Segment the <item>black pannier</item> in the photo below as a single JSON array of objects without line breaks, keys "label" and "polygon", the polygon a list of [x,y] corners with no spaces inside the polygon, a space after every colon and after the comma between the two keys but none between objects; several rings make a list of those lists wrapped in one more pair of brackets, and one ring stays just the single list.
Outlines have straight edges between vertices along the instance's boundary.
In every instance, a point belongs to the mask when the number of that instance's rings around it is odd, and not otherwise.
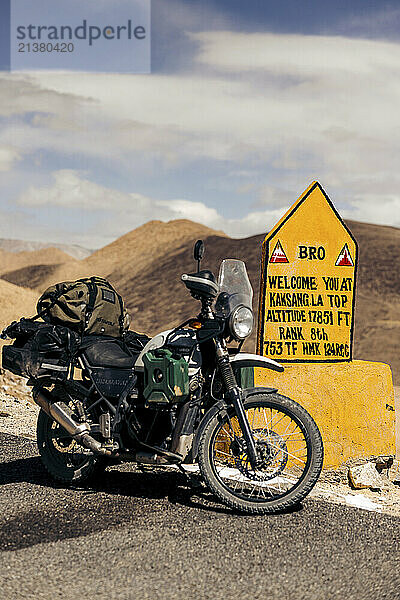
[{"label": "black pannier", "polygon": [[28,378],[46,380],[53,382],[61,381],[67,378],[71,363],[79,347],[80,338],[77,334],[66,327],[33,321],[26,319],[22,319],[18,322],[14,323],[7,328],[7,336],[15,339],[12,345],[3,346],[2,353],[2,366],[13,373]]},{"label": "black pannier", "polygon": [[85,357],[90,368],[93,379],[100,392],[106,395],[117,397],[124,388],[131,375],[133,366],[139,354],[149,339],[148,336],[130,331],[126,332],[122,339],[103,335],[89,335],[82,338],[79,334],[66,327],[23,318],[19,322],[14,322],[4,330],[3,337],[8,337],[14,339],[14,344],[3,346],[2,353],[2,367],[17,375],[28,378],[53,383],[66,380],[71,370],[71,364],[79,352]]}]

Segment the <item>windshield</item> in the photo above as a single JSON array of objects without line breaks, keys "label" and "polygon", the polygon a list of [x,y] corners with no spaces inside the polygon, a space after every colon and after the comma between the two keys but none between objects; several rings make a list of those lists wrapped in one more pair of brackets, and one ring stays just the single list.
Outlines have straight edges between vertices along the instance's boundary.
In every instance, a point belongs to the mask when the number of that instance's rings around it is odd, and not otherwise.
[{"label": "windshield", "polygon": [[245,264],[243,261],[232,259],[226,259],[222,261],[220,268],[218,281],[220,293],[225,293],[229,295],[236,305],[238,304],[242,304],[252,309],[253,290],[248,277]]}]

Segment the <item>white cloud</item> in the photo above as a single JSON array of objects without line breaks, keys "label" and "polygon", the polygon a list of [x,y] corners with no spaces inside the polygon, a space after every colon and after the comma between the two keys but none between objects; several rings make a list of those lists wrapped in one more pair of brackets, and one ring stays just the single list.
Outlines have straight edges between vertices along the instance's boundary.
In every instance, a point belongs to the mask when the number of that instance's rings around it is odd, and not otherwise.
[{"label": "white cloud", "polygon": [[287,211],[288,206],[277,209],[271,209],[260,211],[251,212],[241,219],[224,219],[223,225],[221,228],[233,237],[246,237],[252,235],[268,232],[283,215]]},{"label": "white cloud", "polygon": [[[251,212],[244,218],[233,219],[224,217],[215,209],[201,202],[195,202],[184,199],[159,200],[137,193],[124,193],[97,184],[87,179],[84,173],[71,170],[61,170],[53,173],[52,185],[39,187],[31,186],[19,197],[17,202],[20,206],[41,208],[52,207],[61,207],[67,216],[67,211],[88,211],[95,216],[97,212],[102,214],[103,221],[106,225],[106,237],[112,239],[154,218],[165,221],[177,219],[189,219],[203,224],[217,230],[221,230],[235,237],[243,237],[269,230],[285,211],[288,207]],[[94,246],[104,244],[104,229],[100,234],[93,228],[90,245]]]},{"label": "white cloud", "polygon": [[14,163],[20,159],[21,155],[19,151],[14,147],[5,145],[0,145],[0,172],[4,172],[8,171],[13,167]]},{"label": "white cloud", "polygon": [[160,201],[156,204],[162,207],[176,218],[188,219],[205,224],[211,227],[215,227],[215,224],[222,219],[216,210],[207,206],[201,202],[194,202],[182,199],[175,199],[177,200]]},{"label": "white cloud", "polygon": [[287,210],[288,206],[276,209],[252,212],[249,213],[243,218],[232,219],[221,216],[214,208],[211,208],[200,202],[193,202],[186,200],[171,200],[167,201],[155,202],[155,207],[165,207],[169,216],[163,220],[186,218],[198,222],[217,230],[221,230],[234,237],[244,237],[253,235],[268,231],[283,214]]},{"label": "white cloud", "polygon": [[400,227],[400,195],[380,195],[378,201],[376,195],[367,193],[360,196],[356,196],[353,200],[351,209],[343,211],[343,216],[349,219],[383,225],[390,225]]},{"label": "white cloud", "polygon": [[40,187],[30,186],[26,191],[22,193],[18,200],[18,204],[26,206],[37,206],[37,207],[49,205],[82,210],[109,210],[114,205],[121,207],[126,203],[129,203],[129,195],[114,190],[110,190],[102,186],[83,178],[78,172],[71,170],[61,170],[53,173],[54,182],[51,186]]},{"label": "white cloud", "polygon": [[381,64],[386,68],[398,68],[398,61],[400,54],[399,44],[359,39],[353,39],[342,36],[333,36],[261,33],[240,33],[227,31],[219,32],[203,32],[189,35],[200,44],[200,51],[197,56],[198,62],[205,64],[214,69],[240,73],[248,71],[258,71],[274,73],[281,78],[289,76],[302,78],[307,77],[329,78],[334,73],[369,75],[374,74]]},{"label": "white cloud", "polygon": [[84,106],[93,102],[90,98],[84,98],[81,93],[73,94],[51,90],[45,86],[41,86],[32,75],[28,75],[0,73],[0,115],[7,117],[35,112],[40,112],[73,116],[79,114],[79,112]]},{"label": "white cloud", "polygon": [[[165,221],[177,219],[188,219],[225,232],[233,237],[245,237],[269,231],[282,216],[294,200],[286,190],[269,187],[262,188],[259,210],[251,210],[242,218],[230,218],[222,215],[214,208],[203,203],[180,199],[161,200],[138,193],[125,193],[98,184],[88,179],[84,172],[69,170],[61,170],[53,173],[52,182],[49,186],[30,186],[18,199],[17,204],[23,207],[45,210],[50,207],[58,207],[64,216],[77,211],[81,216],[82,220],[87,221],[86,233],[55,230],[54,241],[73,241],[77,243],[84,243],[89,247],[98,247],[154,218]],[[359,192],[355,193],[349,208],[342,211],[342,217],[355,220],[400,226],[400,196],[385,193],[380,199],[377,213],[377,202],[375,194],[364,190],[363,184],[359,181]],[[21,213],[12,225],[17,226],[17,221],[22,223],[22,231],[29,230],[26,218]],[[37,239],[34,234],[30,232],[30,239]],[[263,199],[269,207],[263,209]],[[95,224],[101,222],[101,228]],[[379,181],[375,185],[379,189]]]},{"label": "white cloud", "polygon": [[265,185],[260,188],[259,194],[259,200],[256,206],[265,206],[274,207],[278,208],[282,206],[288,206],[294,201],[293,194],[290,190],[279,187],[269,185]]},{"label": "white cloud", "polygon": [[[333,173],[352,170],[355,174],[370,171],[370,165],[378,166],[388,158],[397,161],[400,149],[393,131],[400,126],[400,114],[397,109],[400,99],[400,44],[348,39],[341,37],[233,33],[228,31],[192,34],[199,48],[198,61],[208,70],[171,76],[154,74],[150,76],[92,75],[82,78],[69,74],[37,74],[34,79],[49,92],[72,98],[92,98],[92,105],[85,106],[87,124],[91,129],[90,140],[83,139],[83,147],[89,152],[112,147],[115,151],[109,153],[117,157],[126,152],[158,153],[176,163],[204,157],[216,160],[242,161],[242,168],[262,164],[291,171],[301,169]],[[107,135],[109,144],[103,142]]]},{"label": "white cloud", "polygon": [[[174,198],[166,202],[115,190],[111,192],[118,206],[138,206],[138,218],[175,218],[185,215],[239,236],[262,231],[283,205],[292,203],[312,179],[318,179],[329,191],[334,202],[344,205],[360,220],[394,223],[399,185],[397,174],[400,157],[400,140],[395,133],[400,127],[400,44],[335,36],[310,36],[219,31],[190,34],[197,56],[197,63],[179,74],[140,76],[57,73],[41,73],[0,77],[0,115],[20,119],[5,125],[0,133],[0,147],[15,149],[15,157],[0,159],[3,170],[21,155],[39,155],[42,150],[61,156],[81,156],[125,174],[146,169],[160,178],[158,159],[168,172],[192,161],[205,159],[226,165],[226,180],[240,196],[243,218],[229,219],[229,206],[222,217],[212,206]],[[64,169],[57,172],[54,183],[49,188],[30,186],[18,200],[26,206],[61,205],[106,210],[110,192],[81,173]],[[256,173],[242,187],[231,173]],[[256,193],[260,197],[254,213],[245,198]],[[266,173],[272,175],[266,186]]]}]

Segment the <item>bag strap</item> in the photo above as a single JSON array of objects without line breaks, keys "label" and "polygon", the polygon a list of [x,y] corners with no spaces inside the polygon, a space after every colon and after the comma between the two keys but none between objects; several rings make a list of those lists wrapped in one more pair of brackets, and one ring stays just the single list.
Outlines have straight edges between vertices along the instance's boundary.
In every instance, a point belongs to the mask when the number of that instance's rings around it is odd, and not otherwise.
[{"label": "bag strap", "polygon": [[59,299],[57,297],[53,302],[52,306],[57,305],[64,314],[68,317],[72,319],[76,319],[76,313],[69,308],[67,304],[65,304],[61,303]]},{"label": "bag strap", "polygon": [[88,308],[86,312],[86,326],[94,309],[94,307],[99,285],[106,287],[114,292],[118,300],[120,307],[119,325],[120,329],[120,335],[122,336],[124,333],[124,305],[122,297],[106,279],[96,276],[89,278],[90,279],[85,278],[78,280],[88,285],[89,291],[89,297]]},{"label": "bag strap", "polygon": [[[69,291],[75,287],[76,283],[75,281],[75,283],[65,290],[60,290],[59,288],[58,292],[54,292],[50,294],[48,298],[52,300],[50,304],[44,309],[42,311],[38,311],[36,315],[28,319],[33,321],[41,317],[53,307],[57,302],[60,297],[65,293]],[[38,303],[39,305],[40,301],[40,299]]]},{"label": "bag strap", "polygon": [[124,329],[124,306],[122,297],[117,293],[116,294],[117,296],[119,301],[120,307],[120,313],[121,313],[119,317],[120,335],[123,336],[125,332]]},{"label": "bag strap", "polygon": [[96,277],[91,277],[86,283],[88,287],[89,293],[89,298],[87,306],[88,311],[93,312],[95,305],[96,298],[98,290],[98,287],[95,281]]},{"label": "bag strap", "polygon": [[[82,282],[87,284],[87,279],[83,279],[75,280],[70,286],[65,289],[60,289],[56,292],[50,293],[48,297],[51,301],[51,302],[46,308],[41,311],[38,311],[36,315],[28,319],[33,321],[41,317],[57,304],[65,314],[70,317],[72,316],[72,318],[76,316],[75,313],[68,313],[65,306],[62,306],[58,299],[65,294],[72,290],[76,287],[78,282]],[[38,303],[40,303],[40,299]]]}]

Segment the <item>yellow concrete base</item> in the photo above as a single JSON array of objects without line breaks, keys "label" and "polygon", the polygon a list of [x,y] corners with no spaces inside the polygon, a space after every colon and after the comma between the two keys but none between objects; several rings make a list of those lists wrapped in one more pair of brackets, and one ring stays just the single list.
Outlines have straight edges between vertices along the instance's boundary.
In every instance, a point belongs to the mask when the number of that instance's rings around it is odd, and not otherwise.
[{"label": "yellow concrete base", "polygon": [[310,412],[320,429],[323,438],[325,451],[324,468],[337,467],[349,458],[358,458],[379,455],[395,455],[395,427],[394,394],[390,365],[365,361],[354,361],[347,363],[327,364],[309,363],[286,365],[284,373],[279,373],[262,368],[254,368],[255,386],[268,386],[277,387],[279,392],[290,397],[298,402]]}]

